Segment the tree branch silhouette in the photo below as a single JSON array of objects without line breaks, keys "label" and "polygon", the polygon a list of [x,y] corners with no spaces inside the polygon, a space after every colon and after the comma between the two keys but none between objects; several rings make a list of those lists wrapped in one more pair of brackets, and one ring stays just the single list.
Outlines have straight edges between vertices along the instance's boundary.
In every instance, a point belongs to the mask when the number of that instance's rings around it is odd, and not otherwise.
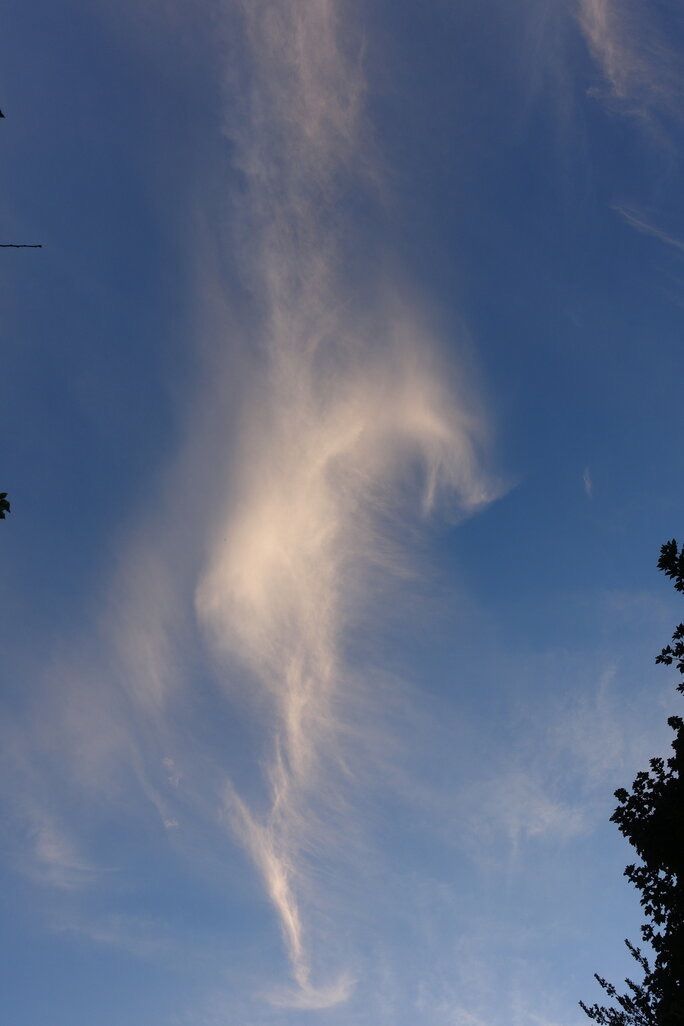
[{"label": "tree branch silhouette", "polygon": [[[0,248],[43,248],[43,244],[22,244],[6,243],[4,244],[0,243]],[[4,113],[0,109],[0,119],[5,119]]]},{"label": "tree branch silhouette", "polygon": [[[602,1026],[684,1026],[684,718],[672,715],[667,721],[676,734],[672,746],[674,754],[666,760],[658,757],[650,759],[650,771],[640,771],[634,780],[631,793],[622,787],[614,793],[619,803],[611,818],[636,851],[641,862],[626,866],[624,874],[641,893],[640,902],[648,920],[641,928],[642,939],[651,946],[654,956],[651,964],[640,949],[627,940],[626,944],[644,974],[641,984],[626,978],[628,993],[618,994],[616,987],[595,973],[595,978],[617,1007],[579,1004],[588,1017]],[[676,591],[684,593],[684,548],[679,549],[675,539],[662,545],[658,566],[673,582]],[[674,645],[664,646],[655,663],[670,665],[675,661],[679,671],[684,677],[684,624],[679,623],[673,634]],[[684,693],[683,681],[676,686],[678,691]]]}]

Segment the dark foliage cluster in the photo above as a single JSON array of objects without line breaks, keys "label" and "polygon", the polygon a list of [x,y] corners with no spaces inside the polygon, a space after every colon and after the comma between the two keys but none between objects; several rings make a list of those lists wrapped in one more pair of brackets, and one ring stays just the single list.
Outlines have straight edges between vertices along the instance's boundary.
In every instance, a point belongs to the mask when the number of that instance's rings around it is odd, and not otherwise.
[{"label": "dark foliage cluster", "polygon": [[[661,553],[657,567],[673,580],[675,589],[680,592],[684,592],[684,546],[679,550],[675,539],[662,546]],[[656,658],[657,663],[669,665],[676,661],[676,666],[680,673],[684,675],[684,623],[680,623],[675,629],[672,638],[673,645],[667,644]],[[684,694],[684,680],[678,684],[678,690]]]},{"label": "dark foliage cluster", "polygon": [[[627,946],[643,972],[643,979],[639,984],[627,978],[627,993],[619,994],[615,986],[597,974],[596,979],[615,1003],[614,1007],[580,1004],[587,1016],[602,1026],[684,1026],[684,774],[684,720],[679,716],[673,716],[667,721],[675,733],[672,756],[668,759],[654,758],[650,760],[650,770],[637,773],[631,792],[623,788],[614,792],[619,804],[611,818],[636,851],[640,861],[625,868],[625,875],[641,893],[640,902],[648,921],[641,928],[643,941],[651,945],[653,956],[651,963],[639,948],[626,941]],[[677,591],[684,592],[684,552],[673,539],[662,546],[658,567],[672,580]],[[662,650],[655,662],[670,665],[675,662],[680,673],[684,676],[684,623],[674,631],[673,643]],[[684,693],[684,680],[677,689]]]},{"label": "dark foliage cluster", "polygon": [[5,519],[7,513],[10,512],[10,504],[7,498],[7,492],[0,492],[0,519]]}]

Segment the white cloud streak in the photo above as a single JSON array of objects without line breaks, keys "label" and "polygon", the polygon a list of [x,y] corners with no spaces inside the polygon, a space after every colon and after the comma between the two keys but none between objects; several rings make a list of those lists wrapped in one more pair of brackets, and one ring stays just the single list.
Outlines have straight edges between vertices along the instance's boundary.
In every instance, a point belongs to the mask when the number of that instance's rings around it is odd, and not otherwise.
[{"label": "white cloud streak", "polygon": [[566,841],[584,832],[587,826],[582,809],[554,797],[547,786],[530,772],[514,769],[506,772],[472,789],[469,798],[474,803],[465,824],[470,844],[475,840],[478,860],[487,847],[494,850],[497,835],[503,835],[513,856],[517,855],[526,842],[550,838],[555,841]]},{"label": "white cloud streak", "polygon": [[628,225],[640,233],[656,239],[664,244],[673,248],[684,253],[684,242],[661,229],[649,222],[641,213],[630,208],[615,205],[613,208]]},{"label": "white cloud streak", "polygon": [[54,817],[37,808],[25,810],[28,820],[28,832],[33,848],[34,860],[22,863],[24,871],[35,880],[44,885],[66,891],[76,890],[92,884],[100,874],[96,867],[90,864],[78,850],[72,838],[68,836]]},{"label": "white cloud streak", "polygon": [[582,476],[582,482],[585,493],[589,499],[593,498],[594,485],[592,476],[589,467],[585,467]]},{"label": "white cloud streak", "polygon": [[96,882],[100,872],[82,851],[75,832],[56,809],[52,808],[51,794],[55,781],[46,768],[31,764],[29,740],[33,740],[35,757],[35,738],[30,738],[28,733],[6,719],[0,731],[3,811],[9,828],[7,833],[16,866],[22,874],[41,886],[65,892],[77,891]]},{"label": "white cloud streak", "polygon": [[[120,563],[101,626],[109,657],[103,660],[100,639],[51,690],[50,743],[40,746],[42,726],[34,724],[33,756],[61,747],[65,783],[100,801],[136,789],[140,814],[179,850],[193,829],[225,856],[216,818],[247,851],[277,916],[293,980],[267,994],[278,1008],[323,1009],[344,1003],[354,989],[354,973],[343,966],[329,973],[321,923],[332,905],[320,864],[326,857],[340,865],[360,831],[349,788],[382,765],[381,726],[360,724],[359,707],[378,708],[347,652],[351,631],[380,618],[368,608],[382,581],[402,579],[417,571],[406,538],[444,502],[454,519],[481,509],[501,490],[481,471],[488,426],[471,384],[442,352],[423,306],[376,239],[377,252],[368,253],[355,202],[383,216],[382,176],[364,109],[363,49],[349,10],[340,0],[250,0],[227,9],[241,12],[240,88],[226,117],[238,186],[231,207],[230,248],[248,297],[233,315],[233,333],[254,342],[252,353],[209,353],[208,361],[221,370],[197,400],[186,445],[160,494],[161,514],[147,517]],[[261,718],[262,745],[252,767],[254,786],[226,778],[226,756],[193,736],[195,658],[206,678],[217,665],[225,687],[213,702],[249,695]],[[36,825],[32,845],[51,882],[62,889],[84,882],[91,870],[52,819]],[[236,390],[226,383],[237,367],[242,398],[236,433],[226,431]],[[178,495],[200,495],[190,517],[177,511]],[[220,274],[212,264],[200,286],[216,294]],[[91,936],[108,940],[123,932],[93,923]],[[191,607],[201,627],[200,646],[189,625]],[[200,338],[198,347],[204,356],[212,347]],[[360,752],[375,748],[365,767]]]},{"label": "white cloud streak", "polygon": [[669,45],[666,33],[658,17],[657,9],[634,0],[579,0],[578,9],[579,22],[593,56],[600,68],[606,83],[605,98],[626,113],[649,122],[655,114],[676,114],[678,102],[681,98],[681,77],[677,56]]},{"label": "white cloud streak", "polygon": [[344,268],[354,250],[353,227],[337,212],[350,185],[377,181],[362,106],[365,87],[358,47],[349,30],[349,11],[335,0],[318,0],[304,5],[252,1],[243,8],[248,60],[246,106],[230,130],[249,191],[242,200],[239,254],[259,310],[260,376],[243,423],[228,504],[217,523],[208,561],[197,590],[197,612],[216,651],[229,659],[237,655],[265,696],[274,751],[266,774],[270,796],[267,811],[255,810],[229,786],[225,808],[233,828],[257,865],[279,919],[297,991],[274,996],[275,1003],[310,1008],[335,1004],[348,997],[352,985],[346,973],[322,988],[313,984],[299,884],[305,869],[305,854],[326,834],[320,796],[340,786],[344,766],[345,630],[358,620],[369,576],[379,571],[404,574],[406,567],[393,538],[410,510],[410,492],[420,481],[422,513],[429,514],[444,491],[453,494],[462,513],[475,510],[494,497],[479,468],[478,453],[485,427],[475,404],[455,395],[421,315],[397,281],[371,283],[370,298],[359,299]]}]

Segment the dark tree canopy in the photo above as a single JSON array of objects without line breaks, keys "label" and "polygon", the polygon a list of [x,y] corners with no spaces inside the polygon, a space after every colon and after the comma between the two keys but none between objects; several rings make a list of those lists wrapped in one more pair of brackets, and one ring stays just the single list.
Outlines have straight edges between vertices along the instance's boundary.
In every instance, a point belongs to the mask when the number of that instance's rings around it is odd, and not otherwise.
[{"label": "dark tree canopy", "polygon": [[[673,539],[662,546],[658,566],[669,578],[673,580],[675,589],[679,592],[684,593],[684,546],[678,551],[677,541]],[[672,638],[674,644],[665,646],[656,658],[656,663],[671,665],[675,660],[678,671],[684,676],[684,623],[680,623],[675,629]],[[684,694],[684,680],[678,684],[677,689]]]},{"label": "dark tree canopy", "polygon": [[[580,1004],[588,1017],[603,1026],[684,1026],[684,719],[673,715],[668,721],[675,733],[672,756],[668,759],[654,758],[650,760],[650,770],[637,773],[631,792],[622,788],[614,792],[619,804],[611,818],[636,851],[640,861],[626,867],[625,874],[641,893],[640,901],[648,921],[641,927],[643,940],[651,945],[653,956],[651,963],[637,946],[625,942],[643,972],[642,983],[626,979],[627,992],[620,995],[614,986],[596,973],[596,979],[615,1003],[614,1007]],[[658,568],[671,578],[677,591],[684,592],[684,547],[680,550],[673,539],[662,546]],[[674,661],[680,673],[684,675],[684,624],[679,624],[673,635],[673,645],[666,645],[655,661],[670,666]],[[684,694],[684,680],[677,686]]]},{"label": "dark tree canopy", "polygon": [[7,498],[7,492],[0,492],[0,519],[5,519],[6,513],[10,512],[10,504]]}]

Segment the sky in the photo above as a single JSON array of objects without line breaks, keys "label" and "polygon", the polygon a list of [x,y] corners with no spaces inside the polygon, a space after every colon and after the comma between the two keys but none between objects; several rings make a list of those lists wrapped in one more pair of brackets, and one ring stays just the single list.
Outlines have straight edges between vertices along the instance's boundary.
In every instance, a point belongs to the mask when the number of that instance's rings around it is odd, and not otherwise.
[{"label": "sky", "polygon": [[676,0],[373,0],[67,0],[11,5],[2,36],[0,242],[43,244],[43,249],[1,250],[3,478],[13,509],[1,526],[0,917],[3,1014],[15,1026],[579,1026],[578,1000],[600,1000],[594,971],[618,982],[633,969],[622,938],[638,939],[639,899],[621,873],[632,853],[609,820],[614,794],[671,741],[666,717],[679,709],[671,675],[653,660],[681,615],[677,596],[655,569],[660,544],[680,532],[684,513],[681,381],[683,307],[684,12]]}]

